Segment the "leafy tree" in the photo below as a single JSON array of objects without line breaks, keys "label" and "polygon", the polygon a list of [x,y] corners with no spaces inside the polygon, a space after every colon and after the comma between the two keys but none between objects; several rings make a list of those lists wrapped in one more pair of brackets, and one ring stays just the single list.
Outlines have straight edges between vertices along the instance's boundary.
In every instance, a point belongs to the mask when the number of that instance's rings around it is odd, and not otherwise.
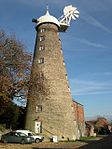
[{"label": "leafy tree", "polygon": [[[46,95],[46,99],[49,92],[49,88],[46,77],[45,77],[43,72],[42,71],[38,72],[33,69],[32,75],[30,77],[32,55],[29,53],[25,51],[25,48],[23,44],[14,37],[16,36],[8,36],[4,31],[0,30],[0,123],[5,123],[7,126],[12,128],[23,127],[20,123],[21,123],[21,119],[24,120],[24,115],[25,109],[18,107],[11,101],[18,100],[19,100],[19,102],[23,101],[24,98],[25,100],[28,93],[28,89],[29,91],[28,100],[33,99],[34,95],[33,94],[36,87],[36,91],[35,96],[40,96],[40,100],[44,100],[44,96]],[[17,122],[18,119],[18,124]]]},{"label": "leafy tree", "polygon": [[20,110],[18,106],[15,104],[11,102],[10,103],[9,105],[4,112],[0,117],[0,122],[1,124],[5,124],[6,125],[6,129],[7,128],[15,129],[17,127],[18,123],[18,119],[20,114]]},{"label": "leafy tree", "polygon": [[6,125],[6,127],[15,129],[16,128],[20,125],[18,119],[20,119],[20,117],[24,115],[22,109],[13,103],[14,98],[15,99],[21,101],[26,98],[28,91],[30,74],[31,64],[31,54],[25,51],[25,48],[23,44],[14,37],[16,36],[7,36],[5,32],[0,30],[0,123]]},{"label": "leafy tree", "polygon": [[[28,92],[29,81],[31,65],[31,54],[25,51],[25,48],[23,44],[14,37],[16,36],[7,36],[5,32],[1,30],[0,31],[0,116],[4,115],[7,111],[8,109],[10,113],[14,111],[18,110],[12,103],[13,99],[18,99],[20,100],[25,99]],[[16,118],[12,120],[14,122]],[[9,116],[10,118],[12,117],[10,116]],[[7,114],[9,114],[8,112]]]},{"label": "leafy tree", "polygon": [[95,123],[95,131],[99,134],[105,134],[109,133],[108,124],[109,126],[108,120],[104,117],[99,116],[98,118],[97,116],[97,119]]}]

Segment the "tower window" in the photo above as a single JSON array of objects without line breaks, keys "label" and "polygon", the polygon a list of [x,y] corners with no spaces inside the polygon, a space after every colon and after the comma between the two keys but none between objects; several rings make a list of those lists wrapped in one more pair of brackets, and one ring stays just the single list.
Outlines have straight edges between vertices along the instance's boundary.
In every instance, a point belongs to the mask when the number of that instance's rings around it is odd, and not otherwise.
[{"label": "tower window", "polygon": [[45,30],[46,29],[42,28],[40,30],[41,34],[43,32],[45,32]]},{"label": "tower window", "polygon": [[70,88],[68,84],[68,89],[70,93]]},{"label": "tower window", "polygon": [[40,51],[44,50],[45,48],[45,46],[44,45],[40,45],[39,50]]},{"label": "tower window", "polygon": [[40,36],[39,40],[42,41],[46,40],[45,39],[45,36]]},{"label": "tower window", "polygon": [[40,64],[44,63],[44,58],[40,58],[39,60],[38,58],[38,63]]},{"label": "tower window", "polygon": [[39,75],[40,78],[44,78],[44,76],[43,72],[40,72]]},{"label": "tower window", "polygon": [[68,79],[67,73],[66,75],[65,73],[66,79]]},{"label": "tower window", "polygon": [[43,72],[39,72],[37,75],[39,79],[42,78],[44,78],[44,73]]},{"label": "tower window", "polygon": [[63,59],[63,65],[65,65],[65,61]]},{"label": "tower window", "polygon": [[37,105],[36,108],[36,112],[42,112],[42,105]]}]

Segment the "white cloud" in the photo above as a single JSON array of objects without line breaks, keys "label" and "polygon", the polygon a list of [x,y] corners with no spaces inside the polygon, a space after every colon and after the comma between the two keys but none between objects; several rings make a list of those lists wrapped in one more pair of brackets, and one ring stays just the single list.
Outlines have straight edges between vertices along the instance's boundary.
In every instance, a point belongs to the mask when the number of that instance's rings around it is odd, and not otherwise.
[{"label": "white cloud", "polygon": [[110,9],[111,11],[112,7],[112,1],[110,0],[92,0],[94,1],[90,0],[81,0],[83,1],[79,0],[81,1],[80,4],[82,7],[88,9],[90,12],[94,10],[94,11],[101,12],[108,11]]},{"label": "white cloud", "polygon": [[[98,73],[90,74],[86,75],[86,78],[84,75],[82,78],[80,77],[82,79],[72,79],[70,80],[71,88],[72,95],[82,95],[97,94],[103,94],[112,93],[112,81],[107,80],[103,80],[103,81],[95,79],[90,79],[92,80],[87,79],[87,77],[88,75],[88,79],[90,75],[92,78],[93,76],[97,77],[95,76],[111,76],[112,74],[112,72],[105,72],[103,73]],[[85,77],[86,79],[83,78]]]},{"label": "white cloud", "polygon": [[[83,77],[89,77],[87,76],[95,77],[99,77],[103,76],[104,77],[105,76],[110,77],[108,76],[112,77],[112,72],[96,72],[92,73],[89,73],[83,74],[82,78]],[[81,77],[81,76],[80,75],[80,77]]]},{"label": "white cloud", "polygon": [[[97,49],[101,48],[102,50],[102,48],[107,50],[109,47],[105,46],[104,44],[93,42],[83,38],[73,37],[75,36],[71,33],[72,34],[66,35],[66,39],[65,37],[61,37],[65,39],[62,40],[70,41],[75,39],[75,41],[77,41],[81,43],[81,44],[85,44],[86,46],[90,46],[95,48],[99,48]],[[84,50],[84,49],[83,48],[83,50]],[[87,49],[86,48],[86,50],[87,50]],[[90,52],[90,49],[89,50]]]},{"label": "white cloud", "polygon": [[86,44],[86,45],[98,48],[108,48],[103,45],[98,43],[96,43],[92,42],[85,39],[80,39],[80,42]]},{"label": "white cloud", "polygon": [[88,23],[103,30],[104,31],[111,34],[112,32],[111,30],[110,30],[101,23],[96,19],[93,17],[84,12],[83,11],[81,16],[80,14],[80,18],[81,18],[87,22]]}]

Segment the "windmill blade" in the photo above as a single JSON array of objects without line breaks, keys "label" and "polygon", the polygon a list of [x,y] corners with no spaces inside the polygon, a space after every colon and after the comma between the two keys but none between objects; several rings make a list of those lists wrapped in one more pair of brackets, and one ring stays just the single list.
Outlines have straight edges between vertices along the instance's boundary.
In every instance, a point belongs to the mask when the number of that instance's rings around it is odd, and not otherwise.
[{"label": "windmill blade", "polygon": [[79,11],[77,10],[75,10],[74,13],[79,14]]},{"label": "windmill blade", "polygon": [[74,14],[74,15],[77,19],[79,16],[79,14]]},{"label": "windmill blade", "polygon": [[72,13],[71,15],[73,20],[76,20],[76,18]]},{"label": "windmill blade", "polygon": [[77,10],[77,8],[72,6],[73,5],[68,5],[70,6],[66,6],[63,11],[65,16],[66,14],[70,13],[68,14],[72,13]]},{"label": "windmill blade", "polygon": [[79,16],[79,12],[74,12],[73,14],[77,16]]},{"label": "windmill blade", "polygon": [[78,9],[75,7],[73,7],[73,10],[76,11]]},{"label": "windmill blade", "polygon": [[63,9],[64,14],[68,13],[71,9],[72,11],[72,5],[68,5],[70,6],[65,6],[64,11]]}]

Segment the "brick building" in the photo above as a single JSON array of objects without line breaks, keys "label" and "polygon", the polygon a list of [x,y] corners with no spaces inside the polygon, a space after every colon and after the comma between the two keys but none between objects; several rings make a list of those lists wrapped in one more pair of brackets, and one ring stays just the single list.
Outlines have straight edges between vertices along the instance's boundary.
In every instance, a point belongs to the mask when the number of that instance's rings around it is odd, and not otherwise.
[{"label": "brick building", "polygon": [[76,121],[77,128],[78,134],[77,133],[78,137],[83,136],[84,136],[85,132],[85,126],[84,113],[84,106],[81,104],[73,100],[73,105],[74,113],[74,117]]}]

